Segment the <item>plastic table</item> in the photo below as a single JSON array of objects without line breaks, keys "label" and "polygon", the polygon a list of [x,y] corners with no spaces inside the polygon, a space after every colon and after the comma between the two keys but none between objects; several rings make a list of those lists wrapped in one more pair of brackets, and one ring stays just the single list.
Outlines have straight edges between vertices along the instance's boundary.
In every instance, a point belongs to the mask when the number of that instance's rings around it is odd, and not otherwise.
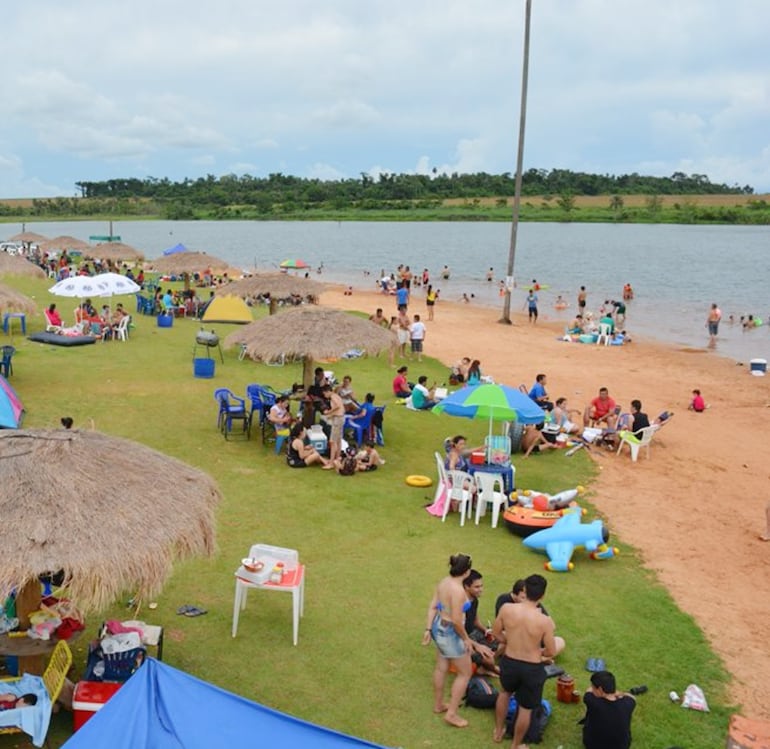
[{"label": "plastic table", "polygon": [[281,583],[258,582],[253,574],[248,572],[242,565],[235,573],[236,580],[233,613],[232,638],[236,638],[240,611],[245,609],[247,594],[250,589],[291,593],[292,597],[293,623],[293,643],[296,647],[298,641],[299,621],[304,613],[304,599],[305,565],[299,564],[292,569],[286,569]]},{"label": "plastic table", "polygon": [[18,319],[20,323],[22,334],[26,334],[26,315],[23,313],[16,313],[8,312],[3,315],[3,322],[2,324],[4,333],[8,335],[9,329],[9,325],[13,319]]}]

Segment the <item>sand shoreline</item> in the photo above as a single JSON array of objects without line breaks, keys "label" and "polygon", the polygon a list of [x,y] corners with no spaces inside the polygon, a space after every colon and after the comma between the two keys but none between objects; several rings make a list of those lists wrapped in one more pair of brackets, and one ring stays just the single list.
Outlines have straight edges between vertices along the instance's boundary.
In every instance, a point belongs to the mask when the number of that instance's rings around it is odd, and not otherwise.
[{"label": "sand shoreline", "polygon": [[[497,324],[501,312],[490,307],[442,301],[435,309],[435,320],[427,323],[425,353],[449,365],[464,355],[480,358],[483,370],[502,383],[531,385],[537,372],[547,372],[550,395],[569,397],[572,407],[582,408],[602,385],[606,385],[615,399],[626,407],[632,398],[640,398],[651,416],[667,408],[676,414],[652,445],[651,457],[632,464],[626,454],[617,458],[609,453],[596,459],[601,470],[590,501],[606,516],[611,529],[639,550],[645,565],[655,572],[682,609],[693,616],[733,676],[730,699],[743,704],[746,715],[770,719],[770,707],[763,698],[763,677],[770,669],[770,545],[757,540],[764,527],[764,507],[770,497],[766,457],[770,410],[770,378],[753,377],[733,361],[705,349],[687,349],[642,339],[622,348],[560,343],[561,323],[528,324],[525,315],[513,312],[513,325]],[[372,313],[381,306],[387,315],[394,313],[396,300],[378,293],[356,290],[351,297],[342,293],[344,286],[330,286],[320,297],[323,305]],[[701,415],[686,410],[692,388],[700,388],[711,407]],[[424,299],[420,295],[409,310],[427,317]],[[682,678],[697,681],[697,673]]]}]

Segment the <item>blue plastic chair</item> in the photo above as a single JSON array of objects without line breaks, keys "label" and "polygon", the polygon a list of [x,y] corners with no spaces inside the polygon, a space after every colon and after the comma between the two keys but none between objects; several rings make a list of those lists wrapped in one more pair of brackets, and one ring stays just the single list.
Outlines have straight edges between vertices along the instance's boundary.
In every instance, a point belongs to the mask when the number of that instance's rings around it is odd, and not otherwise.
[{"label": "blue plastic chair", "polygon": [[387,406],[385,405],[375,407],[375,413],[372,419],[372,424],[370,430],[373,434],[375,443],[379,446],[384,446],[384,412]]},{"label": "blue plastic chair", "polygon": [[220,388],[214,391],[214,396],[219,405],[219,410],[217,424],[227,440],[233,428],[233,421],[241,421],[243,426],[243,433],[248,437],[250,436],[249,421],[249,415],[246,409],[245,400],[233,394],[229,389],[224,388]]},{"label": "blue plastic chair", "polygon": [[7,378],[13,373],[12,358],[16,350],[12,345],[4,345],[0,350],[1,354],[0,363],[0,373]]},{"label": "blue plastic chair", "polygon": [[366,416],[360,419],[354,419],[350,416],[345,416],[343,429],[351,429],[354,433],[356,441],[359,447],[361,446],[368,436],[376,406],[368,412]]}]

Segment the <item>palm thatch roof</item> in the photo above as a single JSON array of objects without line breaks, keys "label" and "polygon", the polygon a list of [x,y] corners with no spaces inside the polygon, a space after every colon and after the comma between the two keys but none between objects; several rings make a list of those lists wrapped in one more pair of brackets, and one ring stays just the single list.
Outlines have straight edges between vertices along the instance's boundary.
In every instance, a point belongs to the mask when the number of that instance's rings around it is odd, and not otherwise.
[{"label": "palm thatch roof", "polygon": [[229,262],[203,252],[194,252],[190,251],[177,253],[148,261],[149,267],[153,270],[163,273],[176,274],[202,272],[209,267],[214,272],[231,271]]},{"label": "palm thatch roof", "polygon": [[62,235],[51,239],[39,242],[38,244],[40,251],[61,250],[85,250],[91,247],[88,242],[66,235]]},{"label": "palm thatch roof", "polygon": [[290,360],[304,359],[303,381],[308,385],[312,371],[312,362],[340,356],[351,349],[360,349],[373,356],[396,345],[395,334],[366,319],[336,309],[304,306],[290,309],[253,322],[227,336],[225,340],[225,346],[243,345],[249,358],[268,362],[283,358]]},{"label": "palm thatch roof", "polygon": [[318,297],[325,287],[323,283],[302,277],[293,276],[283,273],[267,273],[265,274],[257,274],[232,283],[225,287],[226,293],[244,297],[266,295],[281,299],[296,295],[304,298],[309,296]]},{"label": "palm thatch roof", "polygon": [[44,270],[30,261],[26,257],[19,255],[11,255],[4,252],[0,252],[0,275],[23,275],[43,278],[47,277]]},{"label": "palm thatch roof", "polygon": [[136,248],[121,242],[104,242],[91,247],[84,253],[87,257],[104,260],[111,260],[116,262],[123,261],[135,261],[144,259],[144,254]]},{"label": "palm thatch roof", "polygon": [[0,430],[0,518],[0,596],[36,580],[40,574],[64,570],[70,598],[83,610],[100,610],[127,592],[145,597],[157,594],[172,570],[173,559],[212,553],[215,546],[214,508],[221,497],[215,482],[205,473],[138,443],[93,431],[51,430]]},{"label": "palm thatch roof", "polygon": [[12,242],[33,243],[38,243],[49,240],[46,236],[35,232],[24,231],[9,238],[8,241]]},{"label": "palm thatch roof", "polygon": [[35,303],[32,299],[10,287],[4,284],[0,283],[0,315],[9,312],[18,312],[31,315],[35,314],[37,307]]}]

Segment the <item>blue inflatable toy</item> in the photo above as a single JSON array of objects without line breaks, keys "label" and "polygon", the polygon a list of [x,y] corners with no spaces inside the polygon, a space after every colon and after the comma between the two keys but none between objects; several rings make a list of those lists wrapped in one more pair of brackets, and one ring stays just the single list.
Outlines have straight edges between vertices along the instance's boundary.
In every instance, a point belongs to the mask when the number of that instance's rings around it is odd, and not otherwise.
[{"label": "blue inflatable toy", "polygon": [[582,547],[595,559],[608,559],[618,554],[618,549],[608,546],[609,533],[601,520],[595,520],[584,525],[580,522],[582,511],[578,508],[566,510],[563,516],[551,527],[537,532],[523,539],[523,544],[529,548],[546,553],[549,559],[544,568],[551,571],[568,571],[574,568],[571,558],[575,548]]}]

